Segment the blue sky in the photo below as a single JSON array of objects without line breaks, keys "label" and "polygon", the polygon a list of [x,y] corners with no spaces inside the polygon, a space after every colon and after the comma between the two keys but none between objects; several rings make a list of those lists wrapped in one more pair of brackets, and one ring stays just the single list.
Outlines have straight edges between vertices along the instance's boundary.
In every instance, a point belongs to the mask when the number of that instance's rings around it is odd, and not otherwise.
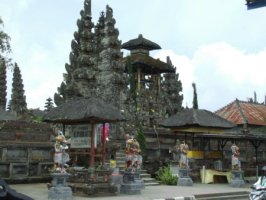
[{"label": "blue sky", "polygon": [[[191,107],[192,103],[193,90],[191,85],[193,81],[197,84],[199,108],[215,111],[236,99],[245,100],[253,95],[256,90],[258,102],[264,102],[266,91],[266,20],[266,7],[253,10],[247,10],[244,0],[134,0],[92,0],[92,11],[93,23],[97,22],[100,12],[105,10],[107,4],[113,8],[116,25],[120,32],[119,39],[125,42],[136,37],[141,33],[146,38],[158,43],[163,49],[152,52],[153,56],[165,61],[168,55],[176,67],[183,85],[184,105]],[[63,79],[63,75],[70,51],[70,44],[73,37],[73,33],[77,30],[76,21],[80,17],[79,13],[83,6],[83,0],[0,0],[1,16],[4,22],[4,31],[10,35],[13,53],[10,55],[21,69],[28,108],[43,108],[46,99],[53,96]],[[124,55],[129,54],[125,51]]]}]

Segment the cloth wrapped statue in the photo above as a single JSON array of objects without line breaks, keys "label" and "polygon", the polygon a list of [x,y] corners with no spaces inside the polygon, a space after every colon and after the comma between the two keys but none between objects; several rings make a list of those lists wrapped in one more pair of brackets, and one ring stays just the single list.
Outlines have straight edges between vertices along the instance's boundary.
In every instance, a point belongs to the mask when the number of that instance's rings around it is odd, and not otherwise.
[{"label": "cloth wrapped statue", "polygon": [[188,168],[188,160],[187,155],[189,148],[187,144],[186,145],[185,141],[182,141],[179,148],[180,154],[179,166],[181,169],[185,169]]},{"label": "cloth wrapped statue", "polygon": [[140,146],[137,140],[133,138],[129,139],[128,139],[126,143],[126,170],[131,171],[135,171],[140,169],[142,164],[142,157],[140,153],[141,151]]},{"label": "cloth wrapped statue", "polygon": [[70,159],[68,153],[65,152],[66,148],[67,150],[68,148],[67,144],[69,143],[65,138],[65,137],[61,132],[56,136],[55,140],[56,140],[54,147],[55,151],[54,156],[54,170],[57,172],[66,173],[66,169],[65,168],[66,164]]},{"label": "cloth wrapped statue", "polygon": [[239,148],[234,142],[232,146],[231,145],[232,157],[232,170],[240,170],[241,168],[241,164],[239,160],[239,154],[240,156]]}]

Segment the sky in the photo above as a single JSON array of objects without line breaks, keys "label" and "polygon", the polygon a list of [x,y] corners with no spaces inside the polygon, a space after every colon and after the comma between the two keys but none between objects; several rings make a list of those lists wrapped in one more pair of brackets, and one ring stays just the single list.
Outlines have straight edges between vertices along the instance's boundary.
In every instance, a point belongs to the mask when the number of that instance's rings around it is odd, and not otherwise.
[{"label": "sky", "polygon": [[[96,25],[101,11],[105,11],[107,3],[112,9],[116,23],[115,27],[119,30],[119,39],[123,43],[135,38],[141,33],[144,37],[160,45],[163,49],[150,52],[152,56],[166,62],[166,57],[170,56],[172,62],[175,67],[183,86],[183,106],[192,107],[193,95],[192,83],[196,82],[199,108],[215,111],[237,99],[245,101],[249,98],[253,98],[256,91],[258,103],[265,102],[266,87],[266,7],[251,10],[247,10],[244,0],[104,0],[92,0],[92,20]],[[21,71],[28,108],[43,108],[48,97],[52,98],[63,80],[63,73],[65,73],[65,63],[69,63],[70,44],[74,33],[77,29],[76,21],[80,18],[80,12],[83,8],[83,0],[0,0],[1,17],[4,22],[3,30],[11,37],[11,44],[12,52],[9,56],[17,63]],[[10,95],[12,80],[12,71],[8,70],[8,99]],[[130,53],[124,50],[124,57]]]}]

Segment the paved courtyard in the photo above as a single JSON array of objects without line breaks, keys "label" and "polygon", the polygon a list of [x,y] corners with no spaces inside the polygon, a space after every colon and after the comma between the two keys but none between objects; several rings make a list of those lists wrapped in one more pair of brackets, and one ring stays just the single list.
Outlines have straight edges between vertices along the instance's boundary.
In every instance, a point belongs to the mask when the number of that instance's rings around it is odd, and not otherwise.
[{"label": "paved courtyard", "polygon": [[[98,196],[86,196],[82,197],[74,196],[73,199],[74,200],[97,199],[98,200],[118,200],[122,199],[131,200],[146,200],[161,199],[177,197],[189,197],[198,194],[222,193],[231,192],[235,192],[246,191],[250,192],[250,184],[246,184],[244,188],[233,188],[226,184],[205,184],[195,183],[192,187],[170,186],[163,185],[155,186],[149,186],[142,190],[141,194],[137,195],[125,195],[119,194],[121,195],[102,196],[104,195]],[[17,192],[25,194],[37,200],[48,200],[48,190],[45,183],[36,183],[34,184],[13,184],[9,185],[11,188],[16,190]]]}]

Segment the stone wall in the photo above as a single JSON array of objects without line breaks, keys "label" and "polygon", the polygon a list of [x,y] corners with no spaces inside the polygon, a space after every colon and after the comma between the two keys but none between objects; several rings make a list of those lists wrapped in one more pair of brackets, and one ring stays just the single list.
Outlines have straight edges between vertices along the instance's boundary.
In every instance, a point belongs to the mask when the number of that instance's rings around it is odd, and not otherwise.
[{"label": "stone wall", "polygon": [[25,180],[32,181],[37,178],[38,180],[49,177],[49,170],[53,165],[53,147],[51,141],[51,137],[53,136],[53,132],[48,124],[37,123],[33,123],[18,121],[12,121],[8,122],[1,123],[0,138],[0,176],[5,179],[11,181]]}]

